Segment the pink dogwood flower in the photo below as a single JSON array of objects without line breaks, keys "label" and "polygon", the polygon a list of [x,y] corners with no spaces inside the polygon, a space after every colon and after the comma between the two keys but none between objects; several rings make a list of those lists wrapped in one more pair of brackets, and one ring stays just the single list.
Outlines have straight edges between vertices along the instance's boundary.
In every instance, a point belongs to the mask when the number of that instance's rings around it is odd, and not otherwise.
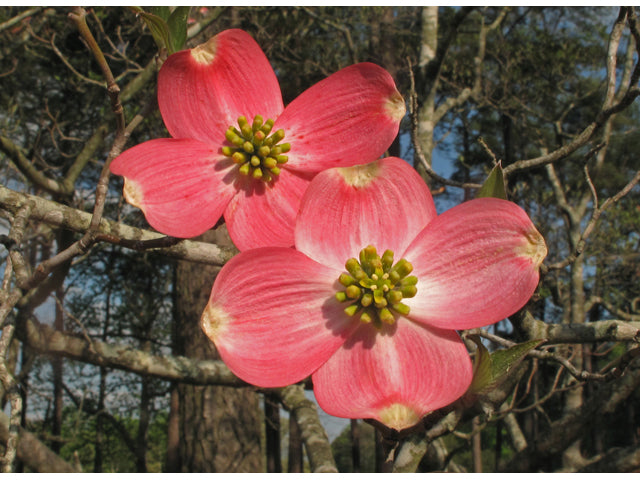
[{"label": "pink dogwood flower", "polygon": [[295,228],[295,248],[262,248],[245,251],[231,259],[219,272],[200,323],[230,369],[246,382],[263,387],[277,387],[295,383],[311,375],[318,405],[328,414],[348,418],[373,418],[398,431],[412,426],[428,413],[455,401],[466,392],[472,378],[472,362],[457,330],[480,327],[502,320],[525,305],[539,282],[539,267],[547,251],[545,242],[525,212],[513,202],[490,198],[472,199],[437,216],[431,194],[419,175],[402,159],[386,158],[367,165],[329,169],[317,175],[304,195]]},{"label": "pink dogwood flower", "polygon": [[164,63],[158,76],[158,103],[163,120],[172,138],[154,139],[128,149],[112,162],[111,172],[125,177],[124,195],[128,202],[141,209],[150,225],[164,234],[183,238],[196,236],[212,228],[223,214],[231,237],[240,250],[261,246],[292,246],[295,220],[301,198],[312,177],[319,171],[336,166],[348,166],[374,161],[382,155],[394,139],[405,111],[404,101],[387,70],[370,63],[361,63],[344,68],[305,91],[285,108],[275,72],[257,43],[244,30],[225,30],[199,46],[173,54]]}]

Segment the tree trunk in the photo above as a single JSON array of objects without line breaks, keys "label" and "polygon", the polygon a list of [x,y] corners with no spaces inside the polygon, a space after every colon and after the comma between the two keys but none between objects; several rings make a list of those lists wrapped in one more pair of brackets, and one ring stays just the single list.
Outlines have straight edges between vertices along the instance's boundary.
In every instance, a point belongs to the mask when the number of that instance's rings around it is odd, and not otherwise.
[{"label": "tree trunk", "polygon": [[[62,357],[55,357],[51,360],[53,376],[53,412],[52,435],[54,439],[51,444],[51,448],[54,453],[59,454],[62,444],[60,440],[62,431],[63,411],[63,361]],[[55,310],[54,328],[59,331],[64,330],[64,314],[62,307],[64,300],[64,289],[61,285],[55,292],[57,302]]]},{"label": "tree trunk", "polygon": [[[179,472],[259,472],[264,470],[260,449],[261,424],[259,410],[258,395],[250,389],[237,389],[229,387],[201,386],[177,384],[179,445],[178,465],[172,466]],[[214,344],[201,332],[200,317],[208,300],[214,280],[219,268],[186,262],[178,262],[175,289],[176,312],[175,325],[177,353],[196,359],[219,359]],[[227,246],[232,245],[224,226],[214,231],[207,232],[200,240]]]},{"label": "tree trunk", "polygon": [[[584,309],[585,301],[582,258],[578,258],[571,266],[571,324],[578,324],[584,323]],[[563,453],[562,458],[563,468],[570,470],[576,470],[582,467],[586,463],[581,451],[582,440],[579,437],[576,441],[569,445]],[[566,415],[579,408],[583,405],[583,395],[584,387],[581,386],[570,389],[567,393],[564,408]],[[573,355],[572,362],[578,371],[583,370],[583,347],[580,343],[573,346]]]},{"label": "tree trunk", "polygon": [[[423,93],[418,113],[418,138],[417,140],[421,147],[426,160],[430,165],[432,162],[432,152],[434,148],[434,141],[433,137],[435,126],[434,118],[435,104],[435,95],[436,89],[434,83],[436,79],[423,79],[423,82],[429,82],[429,85],[423,85]],[[435,58],[438,45],[438,6],[424,6],[422,10],[421,21],[422,19],[421,36],[421,41],[418,66],[423,75],[425,74],[429,63]],[[430,180],[426,175],[424,168],[416,161],[416,169],[426,180]]]},{"label": "tree trunk", "polygon": [[[136,471],[139,473],[147,473],[146,455],[148,449],[147,434],[150,421],[150,409],[151,405],[150,378],[146,377],[141,377],[141,387],[139,413],[138,431],[136,437],[136,449],[135,453],[136,461]],[[147,341],[147,347],[150,346]]]},{"label": "tree trunk", "polygon": [[[477,431],[472,437],[472,452],[474,473],[482,473],[482,452],[481,431]],[[475,431],[480,425],[480,418],[477,416],[473,418],[473,425]]]},{"label": "tree trunk", "polygon": [[265,432],[266,442],[266,451],[267,473],[282,473],[281,451],[280,444],[280,430],[281,426],[280,419],[280,409],[278,399],[273,395],[265,394],[264,399]]},{"label": "tree trunk", "polygon": [[360,473],[361,468],[360,453],[360,431],[358,421],[357,419],[351,419],[350,424],[351,447],[352,457],[352,473]]}]

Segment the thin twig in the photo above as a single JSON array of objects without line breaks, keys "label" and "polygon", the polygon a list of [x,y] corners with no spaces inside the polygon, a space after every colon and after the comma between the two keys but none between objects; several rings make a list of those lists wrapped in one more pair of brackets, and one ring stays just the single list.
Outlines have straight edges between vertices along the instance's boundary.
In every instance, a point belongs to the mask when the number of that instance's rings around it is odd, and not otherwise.
[{"label": "thin twig", "polygon": [[38,6],[40,7],[35,7],[24,11],[10,19],[0,24],[0,32],[9,28],[23,20],[37,13],[46,7]]},{"label": "thin twig", "polygon": [[101,69],[105,78],[107,84],[107,88],[112,104],[112,109],[116,117],[118,133],[124,131],[125,126],[124,111],[119,96],[120,90],[116,82],[104,55],[87,24],[86,19],[87,12],[81,7],[74,7],[69,17],[76,25],[76,27],[86,42],[88,47]]},{"label": "thin twig", "polygon": [[416,156],[428,175],[436,181],[445,185],[461,188],[472,188],[477,189],[483,186],[479,184],[458,182],[448,179],[437,174],[426,159],[424,153],[418,140],[418,109],[417,94],[415,88],[415,80],[410,59],[407,59],[410,80],[409,109],[411,123],[411,127],[410,131],[412,144],[414,148]]},{"label": "thin twig", "polygon": [[[636,62],[636,66],[630,80],[629,85],[620,87],[626,89],[625,94],[616,102],[615,95],[611,94],[612,84],[615,88],[615,69],[610,66],[615,63],[615,51],[610,47],[607,59],[608,72],[607,81],[607,92],[600,111],[596,118],[577,135],[574,140],[550,153],[531,159],[519,160],[504,168],[505,179],[515,172],[536,168],[565,158],[588,143],[600,127],[613,115],[623,110],[633,103],[636,97],[640,96],[640,89],[637,85],[640,74],[640,61]],[[624,19],[626,18],[636,41],[640,38],[633,8],[621,7],[619,15],[610,35],[610,46],[614,45],[619,41],[618,36],[624,26]]]},{"label": "thin twig", "polygon": [[84,75],[75,69],[67,59],[57,47],[55,43],[55,33],[51,36],[50,45],[55,54],[60,58],[65,65],[70,71],[84,82],[95,85],[105,89],[105,83],[103,82],[92,79]]},{"label": "thin twig", "polygon": [[594,204],[594,209],[592,215],[581,236],[574,251],[566,258],[562,261],[544,267],[546,271],[550,270],[563,269],[575,261],[583,252],[586,245],[586,241],[594,229],[600,217],[604,211],[616,203],[631,191],[640,181],[640,169],[629,182],[615,195],[606,199],[600,207]]}]

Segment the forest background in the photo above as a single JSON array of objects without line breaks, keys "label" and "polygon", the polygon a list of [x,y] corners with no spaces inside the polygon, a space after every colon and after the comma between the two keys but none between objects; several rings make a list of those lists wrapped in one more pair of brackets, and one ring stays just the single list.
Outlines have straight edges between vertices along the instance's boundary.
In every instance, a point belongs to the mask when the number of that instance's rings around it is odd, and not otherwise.
[{"label": "forest background", "polygon": [[[640,28],[634,7],[202,7],[139,9],[120,7],[71,8],[66,7],[0,7],[0,260],[2,267],[0,361],[0,444],[3,471],[188,472],[281,471],[637,471],[640,467],[640,255],[639,58]],[[222,224],[199,238],[182,241],[153,233],[138,210],[122,202],[122,178],[110,177],[106,165],[119,151],[146,140],[167,136],[155,102],[156,73],[169,50],[193,47],[226,28],[243,28],[257,40],[277,72],[286,104],[311,85],[353,62],[373,61],[390,71],[407,102],[408,113],[390,153],[412,163],[432,189],[439,212],[473,197],[493,170],[509,199],[526,209],[550,247],[537,293],[523,310],[494,326],[462,333],[476,359],[489,351],[500,380],[490,391],[427,417],[419,429],[401,434],[381,430],[364,421],[326,419],[303,384],[270,390],[255,389],[236,378],[217,358],[213,345],[200,333],[198,321],[218,269],[236,253]],[[472,338],[481,339],[485,350],[478,350]],[[168,25],[171,38],[162,37],[163,25]]]}]

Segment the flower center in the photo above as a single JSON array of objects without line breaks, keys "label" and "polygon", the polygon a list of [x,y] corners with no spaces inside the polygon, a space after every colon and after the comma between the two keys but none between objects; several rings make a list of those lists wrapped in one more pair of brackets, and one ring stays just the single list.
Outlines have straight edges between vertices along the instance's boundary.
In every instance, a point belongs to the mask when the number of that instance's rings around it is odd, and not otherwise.
[{"label": "flower center", "polygon": [[353,301],[344,311],[350,316],[359,315],[360,321],[373,324],[376,328],[380,329],[383,323],[390,324],[395,323],[394,312],[404,315],[408,314],[410,310],[409,306],[401,302],[405,298],[415,297],[417,290],[416,285],[418,280],[416,276],[409,276],[414,267],[404,258],[394,264],[394,253],[390,250],[386,250],[380,258],[374,246],[369,245],[360,252],[359,259],[351,258],[344,264],[348,273],[341,274],[338,280],[346,288],[336,293],[336,299],[342,302]]},{"label": "flower center", "polygon": [[242,175],[249,176],[269,182],[281,172],[279,166],[288,161],[288,157],[284,154],[290,150],[290,143],[277,144],[285,137],[284,129],[280,129],[271,134],[274,123],[272,119],[263,120],[262,116],[256,114],[251,125],[244,116],[238,117],[238,127],[230,125],[225,134],[226,138],[232,145],[222,147],[222,153],[233,160],[233,162],[239,165],[239,171]]}]

